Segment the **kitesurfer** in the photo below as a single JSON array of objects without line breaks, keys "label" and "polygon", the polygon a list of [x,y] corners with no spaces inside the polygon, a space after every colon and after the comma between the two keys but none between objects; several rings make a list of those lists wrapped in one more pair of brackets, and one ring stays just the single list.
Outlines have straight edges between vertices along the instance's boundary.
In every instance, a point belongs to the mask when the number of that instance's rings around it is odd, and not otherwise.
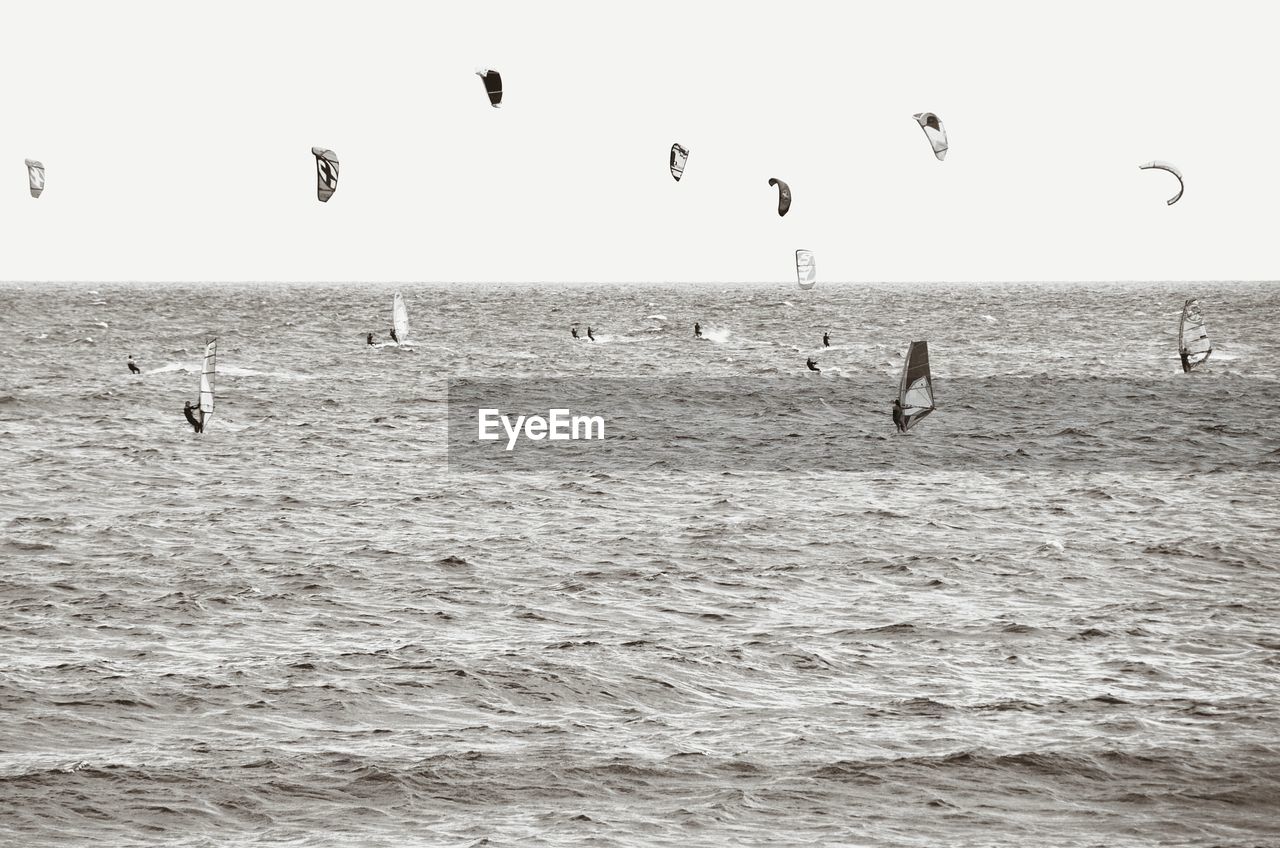
[{"label": "kitesurfer", "polygon": [[899,432],[905,432],[906,430],[903,414],[903,409],[899,398],[895,398],[893,402],[892,413],[893,421]]},{"label": "kitesurfer", "polygon": [[367,346],[374,346],[375,344],[373,333],[369,332],[366,337]]},{"label": "kitesurfer", "polygon": [[139,374],[141,373],[140,369],[134,361],[132,356],[129,356],[127,363],[131,373],[135,374]]},{"label": "kitesurfer", "polygon": [[574,339],[578,339],[580,338],[577,327],[573,326],[571,329],[571,334]]},{"label": "kitesurfer", "polygon": [[700,323],[695,322],[694,329],[694,338],[702,338],[702,334],[701,330]]},{"label": "kitesurfer", "polygon": [[394,326],[390,330],[390,336],[394,342],[400,343],[396,333]]},{"label": "kitesurfer", "polygon": [[823,337],[823,343],[824,347],[830,347],[829,334],[826,332],[824,332]]},{"label": "kitesurfer", "polygon": [[813,358],[807,358],[806,364],[809,370],[819,373],[821,373],[821,369],[817,365]]},{"label": "kitesurfer", "polygon": [[595,341],[591,326],[587,326],[587,335],[589,339],[594,342]]},{"label": "kitesurfer", "polygon": [[[184,406],[184,413],[187,420],[193,427],[194,432],[201,433],[203,428],[202,420],[203,416],[203,411],[198,409],[198,407],[193,407],[189,399]],[[197,419],[195,412],[200,411],[200,419]]]}]

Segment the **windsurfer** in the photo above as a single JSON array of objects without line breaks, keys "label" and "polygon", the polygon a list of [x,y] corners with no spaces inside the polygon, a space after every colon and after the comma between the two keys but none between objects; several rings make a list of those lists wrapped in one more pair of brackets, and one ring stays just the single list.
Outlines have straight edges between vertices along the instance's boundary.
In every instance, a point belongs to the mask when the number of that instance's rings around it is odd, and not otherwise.
[{"label": "windsurfer", "polygon": [[[202,420],[204,412],[197,407],[193,407],[189,399],[184,406],[184,413],[187,420],[193,427],[194,432],[201,433],[203,428]],[[200,412],[200,417],[198,420],[194,412]]]},{"label": "windsurfer", "polygon": [[893,421],[899,432],[906,432],[903,409],[899,398],[895,398],[893,401],[892,413]]},{"label": "windsurfer", "polygon": [[1189,373],[1192,369],[1187,351],[1183,350],[1180,353],[1181,362],[1184,373]]},{"label": "windsurfer", "polygon": [[394,342],[400,343],[397,335],[394,326],[390,330],[390,336]]}]

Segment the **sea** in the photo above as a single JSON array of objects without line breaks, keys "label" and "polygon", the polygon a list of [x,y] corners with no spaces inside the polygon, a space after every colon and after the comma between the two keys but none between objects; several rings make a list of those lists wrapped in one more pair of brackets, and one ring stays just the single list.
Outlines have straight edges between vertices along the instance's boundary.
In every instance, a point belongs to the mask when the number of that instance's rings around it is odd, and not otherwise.
[{"label": "sea", "polygon": [[[1280,287],[1269,282],[793,285],[116,284],[0,283],[0,844],[18,846],[1280,846]],[[604,419],[603,440],[481,443],[468,422],[487,396],[506,414],[515,387],[546,401],[591,386],[572,407]],[[889,418],[908,344],[928,340],[936,410],[902,435]],[[1204,366],[1184,375],[1176,348],[1185,299],[1198,298],[1215,351]],[[196,401],[206,342],[216,337],[215,409],[199,435],[183,419],[183,401]],[[407,301],[411,346],[387,343],[395,290]]]}]

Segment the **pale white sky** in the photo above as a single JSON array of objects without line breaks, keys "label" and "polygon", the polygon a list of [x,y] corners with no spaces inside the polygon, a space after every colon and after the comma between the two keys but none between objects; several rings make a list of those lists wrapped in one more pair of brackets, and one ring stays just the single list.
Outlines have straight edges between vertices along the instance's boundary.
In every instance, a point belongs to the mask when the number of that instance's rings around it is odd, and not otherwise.
[{"label": "pale white sky", "polygon": [[[1272,279],[1279,276],[1273,205],[1280,183],[1269,140],[1279,137],[1274,6],[1259,2],[680,2],[164,2],[50,2],[7,4],[0,36],[0,216],[2,280],[735,281],[794,281],[794,249],[812,249],[823,281]],[[327,205],[316,201],[313,144],[334,149],[342,163],[338,191]],[[936,111],[949,131],[950,153],[938,163],[912,114]],[[1170,208],[1177,180],[1136,166],[1153,158],[1174,162],[1185,174],[1186,194]],[[503,73],[504,106],[490,108],[476,66]],[[28,195],[24,157],[45,162],[48,182],[42,199]],[[682,182],[668,175],[668,150],[676,140],[692,151]],[[779,220],[773,175],[792,185],[793,208]]]}]

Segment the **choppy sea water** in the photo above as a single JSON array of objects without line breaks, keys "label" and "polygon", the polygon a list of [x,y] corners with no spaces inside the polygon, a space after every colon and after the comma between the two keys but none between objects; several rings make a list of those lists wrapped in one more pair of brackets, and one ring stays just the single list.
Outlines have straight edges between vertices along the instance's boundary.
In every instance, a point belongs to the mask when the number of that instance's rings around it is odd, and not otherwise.
[{"label": "choppy sea water", "polygon": [[[1134,285],[715,287],[406,286],[415,349],[366,348],[364,332],[387,336],[389,286],[0,285],[0,831],[11,844],[210,845],[1280,845],[1280,495],[1279,294],[1264,284]],[[827,393],[849,388],[851,406],[775,428],[767,398],[743,397],[762,411],[725,460],[679,441],[614,474],[600,464],[458,470],[446,462],[447,381],[613,379],[819,381]],[[893,434],[888,412],[907,341],[929,339],[940,410],[905,437]],[[1174,336],[1183,297],[1199,296],[1217,349],[1203,372],[1181,374]],[[219,337],[218,409],[202,437],[184,423],[207,335]],[[866,468],[793,461],[807,446],[865,456]],[[652,413],[689,414],[674,392],[645,399]],[[573,342],[569,323],[591,324],[598,342]],[[766,461],[786,445],[783,470]]]}]

